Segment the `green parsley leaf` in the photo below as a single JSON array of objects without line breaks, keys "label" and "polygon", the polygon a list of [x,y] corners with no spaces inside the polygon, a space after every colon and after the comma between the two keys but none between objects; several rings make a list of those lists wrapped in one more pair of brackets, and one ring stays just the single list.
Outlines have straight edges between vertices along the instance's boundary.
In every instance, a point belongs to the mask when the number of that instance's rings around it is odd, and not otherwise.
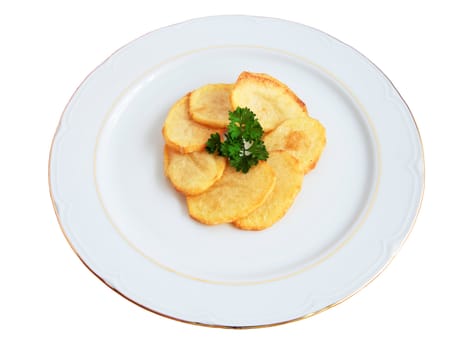
[{"label": "green parsley leaf", "polygon": [[235,111],[229,113],[229,118],[230,122],[227,129],[224,142],[221,142],[219,133],[212,134],[206,144],[206,148],[209,153],[216,153],[229,159],[229,164],[237,170],[247,173],[252,166],[257,165],[260,160],[267,160],[269,155],[261,138],[264,132],[254,113],[248,108],[237,107]]},{"label": "green parsley leaf", "polygon": [[211,153],[219,152],[221,146],[221,142],[219,133],[214,133],[216,134],[211,134],[206,144],[206,148],[207,152],[213,154]]}]

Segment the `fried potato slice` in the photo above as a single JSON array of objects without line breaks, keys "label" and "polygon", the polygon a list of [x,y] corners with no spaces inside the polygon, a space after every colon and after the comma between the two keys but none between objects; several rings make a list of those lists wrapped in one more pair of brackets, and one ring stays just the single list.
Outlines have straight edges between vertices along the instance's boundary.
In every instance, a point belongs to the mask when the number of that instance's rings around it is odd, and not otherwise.
[{"label": "fried potato slice", "polygon": [[164,149],[164,166],[166,175],[172,183],[176,190],[186,195],[194,195],[202,193],[215,183],[223,174],[226,164],[226,158],[210,154],[205,151],[195,152],[186,154],[182,154],[172,149],[166,145]]},{"label": "fried potato slice", "polygon": [[239,76],[235,84],[231,94],[231,101],[233,109],[237,107],[249,107],[256,115],[265,132],[275,129],[279,124],[285,120],[298,117],[306,117],[308,114],[305,104],[289,89],[289,87],[276,79],[266,74],[260,73],[242,72]]},{"label": "fried potato slice", "polygon": [[197,89],[190,94],[189,99],[189,112],[192,119],[197,122],[206,126],[216,128],[225,128],[229,123],[229,112],[232,108],[230,100],[230,95],[234,84],[209,84]]},{"label": "fried potato slice", "polygon": [[211,134],[217,132],[222,133],[222,131],[204,126],[197,123],[190,118],[188,108],[188,94],[176,102],[169,112],[163,127],[162,132],[166,142],[169,146],[181,153],[188,153],[203,150],[207,141]]},{"label": "fried potato slice", "polygon": [[283,150],[287,151],[298,160],[300,169],[305,173],[311,170],[315,167],[326,144],[326,136],[325,129],[319,121],[310,117],[305,117],[286,120],[275,129],[264,137],[264,142],[268,151]]},{"label": "fried potato slice", "polygon": [[212,186],[206,191],[196,196],[187,196],[187,204],[190,215],[196,220],[205,224],[211,225],[231,222],[245,216],[263,204],[273,188],[276,180],[276,176],[274,170],[265,162],[260,162],[258,165],[250,169],[248,173],[237,172],[233,167],[227,166],[221,178]]},{"label": "fried potato slice", "polygon": [[271,193],[263,204],[245,217],[236,220],[232,223],[237,227],[246,230],[261,230],[270,227],[284,216],[294,201],[296,196],[300,191],[304,175],[303,171],[299,167],[298,162],[295,158],[285,151],[273,151],[266,162],[274,169],[276,176],[276,183]]}]

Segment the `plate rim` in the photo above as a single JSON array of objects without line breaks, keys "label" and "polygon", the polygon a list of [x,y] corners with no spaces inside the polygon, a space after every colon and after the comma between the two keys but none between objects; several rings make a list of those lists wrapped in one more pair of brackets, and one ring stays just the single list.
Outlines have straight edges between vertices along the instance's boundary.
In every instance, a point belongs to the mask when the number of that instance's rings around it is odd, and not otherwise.
[{"label": "plate rim", "polygon": [[[417,221],[424,197],[426,172],[425,157],[423,142],[418,125],[411,110],[407,103],[388,76],[372,61],[366,56],[352,46],[323,31],[308,25],[302,23],[279,18],[264,16],[236,15],[215,15],[211,16],[198,17],[157,28],[129,41],[113,52],[90,72],[86,76],[76,88],[63,109],[53,136],[49,152],[48,167],[48,181],[49,193],[56,218],[62,233],[70,247],[86,268],[109,288],[132,303],[146,310],[169,319],[189,324],[214,328],[239,329],[248,329],[272,327],[302,320],[318,314],[340,304],[353,296],[366,287],[372,282],[388,267],[405,243],[412,232]],[[403,239],[387,261],[384,264],[368,281],[351,293],[333,303],[314,311],[299,317],[279,322],[265,324],[238,326],[215,324],[191,321],[169,315],[153,309],[131,298],[113,286],[90,267],[81,256],[69,238],[63,225],[60,216],[52,190],[51,173],[51,161],[56,137],[62,123],[63,118],[70,104],[74,99],[76,94],[88,79],[92,75],[111,58],[123,49],[142,38],[162,29],[174,27],[192,22],[207,20],[215,18],[229,18],[252,19],[268,20],[279,21],[300,26],[304,28],[313,30],[319,33],[327,36],[352,50],[360,55],[370,63],[387,81],[394,90],[406,108],[415,128],[420,144],[421,172],[420,181],[420,197],[418,201],[415,213],[408,230],[405,234]]]}]

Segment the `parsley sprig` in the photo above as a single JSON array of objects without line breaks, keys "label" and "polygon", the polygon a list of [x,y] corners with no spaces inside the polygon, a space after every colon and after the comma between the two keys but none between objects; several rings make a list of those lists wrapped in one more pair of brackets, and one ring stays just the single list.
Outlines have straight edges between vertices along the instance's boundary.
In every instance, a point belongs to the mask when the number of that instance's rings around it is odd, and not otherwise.
[{"label": "parsley sprig", "polygon": [[229,113],[229,118],[230,122],[227,128],[227,131],[224,136],[225,140],[222,143],[219,133],[211,134],[206,145],[206,150],[210,153],[216,153],[229,159],[230,165],[234,167],[237,171],[241,171],[246,174],[252,166],[257,165],[260,160],[267,160],[269,155],[261,138],[264,132],[254,113],[248,108],[237,107],[235,111]]}]

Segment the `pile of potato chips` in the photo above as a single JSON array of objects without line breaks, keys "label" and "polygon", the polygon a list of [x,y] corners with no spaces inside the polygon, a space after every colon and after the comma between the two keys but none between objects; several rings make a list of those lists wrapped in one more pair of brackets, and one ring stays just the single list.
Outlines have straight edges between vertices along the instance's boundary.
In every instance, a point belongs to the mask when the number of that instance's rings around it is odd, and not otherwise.
[{"label": "pile of potato chips", "polygon": [[[305,105],[285,84],[266,74],[258,73],[242,72],[234,84],[210,84],[193,91],[176,102],[169,112],[162,131],[165,139],[164,160],[165,173],[177,191],[185,194],[190,216],[198,221],[209,225],[231,223],[239,228],[247,230],[261,230],[271,226],[285,215],[301,188],[304,175],[315,167],[326,144],[325,130],[319,121],[309,116]],[[237,107],[247,107],[254,112],[265,132],[264,141],[269,157],[267,161],[262,161],[246,173],[238,172],[228,164],[226,158],[207,153],[204,146],[212,133],[223,135],[229,122],[229,112]]]}]

